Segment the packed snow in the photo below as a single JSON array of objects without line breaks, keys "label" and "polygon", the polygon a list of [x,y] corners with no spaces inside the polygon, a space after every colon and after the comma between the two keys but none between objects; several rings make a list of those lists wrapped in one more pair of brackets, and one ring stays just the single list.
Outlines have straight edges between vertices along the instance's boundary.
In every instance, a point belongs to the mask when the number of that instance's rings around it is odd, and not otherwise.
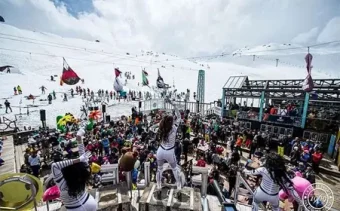
[{"label": "packed snow", "polygon": [[[83,113],[79,110],[84,103],[80,96],[70,97],[67,102],[63,102],[61,96],[76,86],[60,85],[59,81],[62,71],[64,57],[70,66],[85,82],[77,84],[83,88],[89,88],[96,93],[98,89],[113,90],[114,74],[114,68],[118,67],[123,73],[122,79],[125,83],[124,72],[130,72],[135,76],[135,80],[128,80],[124,90],[147,91],[153,92],[153,88],[156,84],[157,70],[159,69],[164,81],[175,88],[180,92],[186,92],[187,88],[191,90],[191,98],[197,87],[198,70],[205,69],[205,101],[210,102],[221,98],[222,87],[230,76],[241,75],[249,76],[249,79],[302,79],[306,77],[306,69],[302,66],[293,67],[282,62],[277,68],[273,61],[256,59],[256,63],[250,56],[243,55],[227,56],[226,61],[212,62],[195,61],[161,52],[154,52],[150,50],[142,50],[138,49],[134,52],[127,52],[122,49],[118,49],[103,42],[93,42],[77,39],[66,38],[47,33],[29,31],[20,29],[4,24],[0,24],[0,66],[11,65],[16,69],[12,73],[0,72],[0,104],[3,104],[6,98],[12,105],[13,113],[5,114],[4,104],[0,110],[0,115],[13,120],[17,115],[19,127],[28,126],[36,127],[40,125],[39,109],[45,109],[47,116],[47,125],[54,128],[56,124],[56,116],[69,112],[79,117]],[[111,100],[109,104],[108,113],[113,117],[130,114],[132,106],[137,106],[139,102],[119,102]],[[141,77],[143,67],[149,74],[150,87],[141,87]],[[46,100],[48,93],[57,91],[57,98],[50,106]],[[324,71],[313,72],[313,78],[331,78]],[[20,85],[22,89],[23,95],[14,95],[13,88]],[[23,97],[31,94],[38,97],[34,102]],[[47,89],[46,94],[41,94],[40,86],[45,86]],[[25,107],[35,105],[29,109],[30,115],[26,115],[27,110]],[[304,64],[304,57],[299,55],[298,59]],[[49,76],[55,76],[56,81],[51,81]]]}]

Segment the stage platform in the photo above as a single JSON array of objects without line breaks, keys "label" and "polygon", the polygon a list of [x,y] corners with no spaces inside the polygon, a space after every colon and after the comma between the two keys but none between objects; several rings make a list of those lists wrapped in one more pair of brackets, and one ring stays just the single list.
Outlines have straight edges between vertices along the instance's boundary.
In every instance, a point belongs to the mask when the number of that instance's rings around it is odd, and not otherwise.
[{"label": "stage platform", "polygon": [[5,140],[3,142],[3,150],[1,156],[1,158],[5,161],[4,165],[0,166],[0,175],[6,173],[16,173],[15,151],[14,145],[13,138],[12,136],[3,136]]}]

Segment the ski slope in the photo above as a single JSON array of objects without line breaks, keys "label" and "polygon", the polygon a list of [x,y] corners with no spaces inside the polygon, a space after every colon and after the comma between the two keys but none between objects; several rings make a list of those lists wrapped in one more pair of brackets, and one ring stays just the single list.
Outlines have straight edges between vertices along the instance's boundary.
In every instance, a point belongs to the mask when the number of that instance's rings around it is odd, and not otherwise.
[{"label": "ski slope", "polygon": [[[30,115],[17,116],[19,120],[19,126],[31,126],[36,127],[40,125],[39,109],[45,109],[47,113],[47,125],[54,128],[56,124],[56,116],[70,112],[77,116],[81,115],[80,107],[84,104],[82,100],[78,95],[67,102],[62,102],[62,94],[69,91],[72,87],[67,85],[60,86],[59,81],[62,71],[64,57],[70,66],[79,76],[85,80],[85,84],[78,83],[82,88],[88,88],[95,91],[99,89],[112,90],[114,79],[114,67],[118,67],[123,73],[128,71],[135,75],[135,80],[128,80],[125,89],[139,91],[153,91],[152,87],[156,85],[157,69],[159,69],[164,81],[175,88],[180,92],[186,92],[186,89],[191,89],[191,94],[197,90],[197,84],[198,70],[205,69],[205,101],[210,102],[221,98],[222,88],[229,76],[246,75],[251,79],[298,79],[305,78],[306,74],[305,68],[281,64],[277,68],[273,62],[259,59],[255,62],[248,56],[241,56],[227,57],[226,61],[210,62],[194,61],[161,52],[155,52],[148,50],[137,49],[133,52],[128,52],[101,42],[93,42],[77,39],[66,38],[47,33],[23,30],[6,24],[0,24],[0,66],[7,65],[14,66],[18,70],[10,74],[0,72],[0,105],[8,98],[14,112],[6,115],[4,108],[0,109],[0,115],[13,120],[15,114],[20,114],[20,108],[29,105],[33,105],[33,102],[24,98],[30,94],[38,96],[34,103],[36,107],[30,109]],[[132,106],[137,106],[137,102],[120,102],[110,101],[110,107],[107,112],[112,116],[129,115]],[[143,67],[149,74],[150,87],[142,87],[140,84],[142,80],[141,71]],[[49,92],[57,91],[57,100],[53,101],[52,105],[48,105],[47,101],[39,101],[39,99],[46,99]],[[13,88],[19,85],[23,88],[23,95],[14,96]],[[323,72],[313,72],[313,78],[330,78]],[[47,90],[45,95],[41,95],[40,86],[45,86]],[[50,81],[50,75],[57,75],[55,82]],[[21,108],[21,113],[26,113],[26,109]],[[126,81],[123,75],[122,81]]]}]

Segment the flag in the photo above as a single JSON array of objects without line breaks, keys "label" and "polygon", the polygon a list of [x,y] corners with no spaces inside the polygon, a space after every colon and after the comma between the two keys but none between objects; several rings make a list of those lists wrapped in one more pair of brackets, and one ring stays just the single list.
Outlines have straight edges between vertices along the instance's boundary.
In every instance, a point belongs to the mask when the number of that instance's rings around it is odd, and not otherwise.
[{"label": "flag", "polygon": [[145,86],[149,86],[149,82],[147,78],[148,74],[145,70],[142,70],[142,85]]},{"label": "flag", "polygon": [[159,69],[158,70],[158,77],[156,81],[157,87],[161,89],[161,88],[165,88],[165,84],[163,78],[161,77]]},{"label": "flag", "polygon": [[123,85],[118,77],[117,79],[116,77],[114,84],[114,90],[118,92],[122,91],[123,89]]},{"label": "flag", "polygon": [[311,65],[313,57],[309,52],[305,57],[306,66],[307,70],[307,76],[304,81],[303,84],[302,89],[307,92],[309,92],[313,90],[314,86],[313,79],[312,81],[311,71],[313,66]]},{"label": "flag", "polygon": [[115,76],[118,77],[119,77],[122,72],[120,71],[118,67],[114,69],[115,71]]},{"label": "flag", "polygon": [[148,76],[148,73],[144,70],[146,69],[142,70],[143,74],[146,76]]},{"label": "flag", "polygon": [[310,74],[311,73],[312,65],[311,64],[313,57],[309,52],[305,57],[306,64],[307,72],[308,73]]},{"label": "flag", "polygon": [[[69,66],[64,57],[63,60],[63,72],[61,77],[61,81],[66,84],[69,85],[73,85],[77,84],[80,80],[79,76],[75,73],[73,69]],[[61,82],[60,84],[62,84]]]}]

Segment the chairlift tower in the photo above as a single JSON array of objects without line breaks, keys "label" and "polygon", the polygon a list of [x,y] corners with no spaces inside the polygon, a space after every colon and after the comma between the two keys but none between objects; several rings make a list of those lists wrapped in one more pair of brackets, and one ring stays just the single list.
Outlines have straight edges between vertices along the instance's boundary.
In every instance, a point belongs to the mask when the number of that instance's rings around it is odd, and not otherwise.
[{"label": "chairlift tower", "polygon": [[[206,102],[205,101],[205,71],[203,70],[199,70],[198,74],[197,91],[197,101],[202,105],[200,107],[204,105],[200,103],[202,103]],[[199,108],[200,111],[202,111],[202,108]]]}]

